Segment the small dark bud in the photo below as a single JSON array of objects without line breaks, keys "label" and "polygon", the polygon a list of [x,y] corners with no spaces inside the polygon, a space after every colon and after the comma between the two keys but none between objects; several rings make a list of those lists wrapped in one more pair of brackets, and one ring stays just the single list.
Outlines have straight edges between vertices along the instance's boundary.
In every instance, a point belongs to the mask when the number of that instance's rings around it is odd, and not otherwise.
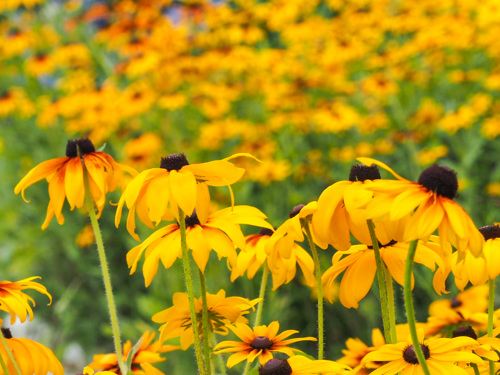
[{"label": "small dark bud", "polygon": [[94,146],[92,142],[87,138],[79,138],[81,139],[69,140],[66,149],[66,156],[71,158],[76,157],[80,154],[81,155],[89,154],[96,151]]},{"label": "small dark bud", "polygon": [[292,218],[296,216],[301,210],[305,205],[301,204],[296,206],[295,206],[289,214],[289,217]]},{"label": "small dark bud", "polygon": [[453,199],[457,196],[458,186],[457,173],[448,167],[437,165],[433,165],[424,170],[421,174],[418,180],[418,183],[423,186],[441,196]]},{"label": "small dark bud", "polygon": [[163,168],[169,171],[176,170],[176,171],[180,170],[180,169],[185,166],[190,164],[189,163],[185,155],[183,154],[171,154],[164,158],[161,158],[160,168]]},{"label": "small dark bud", "polygon": [[353,182],[360,181],[381,179],[381,176],[377,166],[375,165],[369,166],[363,164],[359,165],[352,165],[349,176],[349,181]]}]

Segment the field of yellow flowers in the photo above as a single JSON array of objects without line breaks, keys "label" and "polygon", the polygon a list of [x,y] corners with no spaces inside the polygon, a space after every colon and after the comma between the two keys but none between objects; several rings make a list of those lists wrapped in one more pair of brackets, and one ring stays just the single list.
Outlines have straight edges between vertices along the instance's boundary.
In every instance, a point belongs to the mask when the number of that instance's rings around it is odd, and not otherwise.
[{"label": "field of yellow flowers", "polygon": [[496,0],[239,0],[0,0],[0,113],[1,243],[0,310],[4,311],[0,350],[0,374],[113,374],[290,375],[337,374],[494,374],[500,372],[500,310],[495,310],[495,280],[500,272],[500,5]]}]

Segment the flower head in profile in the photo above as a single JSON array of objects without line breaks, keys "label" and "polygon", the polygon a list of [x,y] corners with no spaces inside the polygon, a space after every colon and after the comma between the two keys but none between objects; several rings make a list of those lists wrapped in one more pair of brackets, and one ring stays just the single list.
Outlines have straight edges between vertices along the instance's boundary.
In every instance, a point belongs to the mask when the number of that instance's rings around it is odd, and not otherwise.
[{"label": "flower head in profile", "polygon": [[350,373],[348,366],[329,360],[313,360],[301,355],[297,355],[286,359],[281,359],[275,358],[271,359],[259,368],[259,375],[307,375],[330,374],[330,375],[337,374],[345,374]]},{"label": "flower head in profile", "polygon": [[469,216],[461,206],[453,200],[457,196],[458,184],[456,173],[448,167],[437,165],[433,165],[422,172],[417,183],[407,180],[397,174],[390,168],[382,162],[365,157],[356,159],[367,165],[375,164],[387,170],[395,176],[398,180],[383,180],[375,181],[365,188],[374,192],[374,197],[365,208],[367,217],[379,221],[395,221],[406,217],[410,217],[405,226],[404,241],[412,241],[416,239],[421,239],[425,241],[437,230],[443,247],[446,242],[450,243],[456,248],[464,252],[469,249],[473,255],[477,257],[481,255],[484,239]]},{"label": "flower head in profile", "polygon": [[[167,345],[163,345],[161,340],[153,341],[156,334],[152,332],[146,331],[141,337],[139,347],[132,357],[131,368],[133,375],[147,375],[151,374],[158,375],[164,375],[164,373],[155,368],[151,363],[158,363],[166,360],[159,354],[179,349],[179,346]],[[103,372],[98,372],[99,375],[108,373],[113,374],[121,374],[118,364],[116,352],[107,354],[98,354],[93,356],[93,362],[88,365],[89,374],[93,374],[93,370],[106,370]],[[133,347],[131,341],[127,341],[123,346],[123,359],[126,360]]]},{"label": "flower head in profile", "polygon": [[104,207],[107,193],[114,191],[118,186],[125,187],[125,172],[135,176],[136,170],[118,163],[109,155],[103,152],[97,151],[91,141],[87,138],[67,141],[66,156],[45,161],[30,170],[27,174],[16,186],[14,191],[17,195],[20,192],[25,200],[25,190],[33,184],[45,178],[48,182],[50,199],[45,220],[41,229],[46,229],[54,215],[61,226],[64,222],[62,211],[64,201],[67,200],[71,209],[80,208],[84,205],[85,192],[84,175],[84,165],[88,172],[90,192],[100,215]]},{"label": "flower head in profile", "polygon": [[229,186],[239,180],[243,175],[245,170],[234,165],[229,160],[241,156],[252,156],[248,154],[236,154],[224,159],[198,164],[190,164],[184,154],[173,154],[161,159],[160,168],[154,168],[143,171],[132,180],[123,193],[118,205],[114,224],[119,225],[124,205],[129,209],[127,228],[129,232],[135,239],[140,240],[135,231],[135,214],[146,225],[152,228],[163,220],[172,220],[173,216],[177,217],[179,208],[190,217],[195,209],[200,220],[205,220],[208,214],[210,197],[209,195],[208,186]]},{"label": "flower head in profile", "polygon": [[[349,177],[349,181],[340,181],[330,186],[321,193],[317,203],[317,208],[312,217],[312,225],[319,247],[323,243],[329,244],[341,251],[347,251],[351,245],[351,234],[362,243],[368,246],[373,245],[369,232],[364,207],[373,199],[373,192],[364,188],[381,177],[376,165],[369,166],[361,164],[352,166]],[[392,240],[398,238],[399,227],[392,222],[390,226],[385,223],[377,223],[375,229],[377,237],[381,243],[388,243]]]},{"label": "flower head in profile", "polygon": [[[248,321],[244,316],[258,303],[260,299],[251,300],[240,297],[226,297],[225,290],[221,290],[216,294],[207,293],[207,299],[208,313],[211,331],[223,335],[227,335],[228,331],[227,326],[236,323],[247,323]],[[160,327],[161,337],[162,341],[180,336],[182,350],[187,350],[194,341],[194,337],[187,293],[175,293],[173,297],[173,306],[154,315],[152,320],[157,323],[165,323]],[[195,309],[197,317],[197,323],[199,326],[199,332],[203,332],[202,321],[202,298],[195,299]]]},{"label": "flower head in profile", "polygon": [[[192,251],[193,257],[199,269],[204,272],[207,263],[212,249],[216,252],[219,258],[227,257],[232,265],[236,262],[236,247],[245,248],[244,236],[240,228],[240,223],[262,227],[273,228],[265,220],[266,216],[259,210],[250,206],[234,206],[217,211],[204,218],[199,216],[196,211],[190,216],[185,217],[187,246]],[[142,243],[130,250],[127,254],[127,262],[132,274],[136,271],[137,265],[144,252],[146,253],[143,268],[143,272],[146,286],[149,286],[157,272],[160,260],[166,269],[172,266],[176,259],[182,256],[180,224],[170,224],[156,231]]]},{"label": "flower head in profile", "polygon": [[[326,270],[322,277],[322,283],[327,297],[331,294],[329,290],[334,284],[335,279],[343,272],[345,271],[340,284],[339,298],[342,304],[348,308],[358,308],[359,301],[365,297],[371,288],[377,271],[375,259],[375,254],[373,248],[365,245],[353,245],[348,251],[340,252],[336,252],[332,259],[332,266]],[[409,247],[409,243],[401,243],[394,241],[384,244],[379,244],[380,254],[382,260],[386,266],[388,271],[397,283],[404,286],[404,267]],[[429,242],[426,244],[420,243],[416,251],[415,262],[421,264],[434,271],[436,263],[443,268],[443,261],[436,251],[436,247],[440,246],[435,243]],[[434,285],[438,293],[445,291],[445,287],[444,283],[435,282]],[[412,275],[412,289],[414,284]]]},{"label": "flower head in profile", "polygon": [[11,325],[15,322],[17,317],[20,319],[21,323],[25,322],[28,316],[33,320],[33,312],[29,302],[35,305],[33,298],[23,292],[23,290],[32,289],[48,296],[50,300],[48,305],[52,302],[52,298],[45,287],[42,284],[32,281],[41,277],[31,277],[16,282],[4,281],[0,282],[0,309],[9,313],[11,317]]},{"label": "flower head in profile", "polygon": [[[423,331],[419,329],[419,339],[422,350],[431,374],[445,374],[464,375],[468,373],[465,370],[457,365],[457,362],[472,363],[482,363],[483,359],[469,351],[462,350],[466,347],[477,345],[477,341],[469,337],[464,336],[452,338],[430,338],[424,341],[422,339],[423,335]],[[363,364],[371,361],[388,362],[369,374],[373,375],[395,375],[399,373],[403,375],[418,374],[423,372],[418,361],[414,347],[410,337],[405,341],[401,341],[395,344],[386,344],[377,350],[367,354],[363,360]]]},{"label": "flower head in profile", "polygon": [[273,251],[271,239],[274,231],[268,228],[262,228],[259,234],[250,235],[245,237],[246,243],[245,248],[240,251],[237,258],[236,265],[232,265],[232,269],[231,280],[234,281],[237,277],[242,276],[247,272],[247,278],[252,279],[258,270],[263,264],[267,264],[271,272],[273,283],[273,291],[282,285],[290,282],[296,277],[297,265],[301,268],[303,274],[308,285],[314,285],[315,281],[314,270],[314,262],[310,254],[294,241],[292,243],[291,248],[285,252]]},{"label": "flower head in profile", "polygon": [[[64,375],[64,371],[61,364],[50,349],[39,343],[26,338],[13,338],[9,329],[3,328],[1,330],[3,335],[6,340],[7,345],[20,369],[22,374],[39,375],[45,375],[50,372],[54,375]],[[0,345],[0,354],[5,362],[9,374],[17,374],[14,365],[10,360],[3,345]]]},{"label": "flower head in profile", "polygon": [[294,330],[287,330],[279,334],[279,323],[275,321],[268,326],[264,325],[258,326],[252,329],[246,324],[241,323],[229,327],[242,341],[224,341],[219,343],[214,349],[216,354],[222,353],[237,352],[228,358],[227,366],[230,368],[239,363],[245,360],[253,362],[257,357],[262,366],[273,358],[273,353],[278,352],[284,353],[290,356],[294,356],[294,351],[301,351],[290,347],[287,345],[300,341],[316,341],[316,338],[311,337],[287,339],[290,336],[299,332]]}]

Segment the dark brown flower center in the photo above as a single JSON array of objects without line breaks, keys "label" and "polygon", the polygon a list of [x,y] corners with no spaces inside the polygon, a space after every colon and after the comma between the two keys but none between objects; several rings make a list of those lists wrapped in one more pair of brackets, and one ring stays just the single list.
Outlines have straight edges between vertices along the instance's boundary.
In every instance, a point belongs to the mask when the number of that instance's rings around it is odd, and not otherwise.
[{"label": "dark brown flower center", "polygon": [[462,302],[456,297],[455,297],[451,299],[451,307],[454,308],[460,307],[462,304]]},{"label": "dark brown flower center", "polygon": [[267,362],[261,367],[259,369],[259,375],[292,375],[292,369],[286,360],[274,358]]},{"label": "dark brown flower center", "polygon": [[272,347],[273,343],[268,337],[262,336],[256,336],[250,345],[253,349],[262,350],[269,349]]},{"label": "dark brown flower center", "polygon": [[[379,241],[378,244],[379,249],[382,248],[389,247],[394,245],[398,243],[397,241],[393,240],[390,241],[390,242],[386,244],[381,244]],[[367,248],[372,249],[373,249],[373,246],[367,246]]]},{"label": "dark brown flower center", "polygon": [[272,236],[273,232],[274,233],[271,229],[267,228],[261,228],[261,230],[259,232],[260,235],[263,235]]},{"label": "dark brown flower center", "polygon": [[87,138],[79,138],[81,139],[68,140],[66,151],[66,156],[71,158],[76,157],[80,154],[81,155],[89,154],[96,151],[94,146],[92,142]]},{"label": "dark brown flower center", "polygon": [[[413,345],[410,345],[404,350],[403,355],[403,359],[408,363],[415,364],[419,364],[418,359],[416,355],[415,349]],[[423,344],[420,344],[422,351],[426,360],[430,357],[430,352],[428,346]]]},{"label": "dark brown flower center", "polygon": [[429,167],[422,172],[418,180],[418,183],[423,186],[441,196],[453,199],[457,196],[458,186],[458,182],[456,172],[446,166],[434,165]]},{"label": "dark brown flower center", "polygon": [[176,170],[176,171],[180,170],[180,169],[185,166],[190,164],[189,163],[185,155],[183,154],[171,154],[164,158],[161,158],[160,168],[163,168],[168,170],[169,171]]},{"label": "dark brown flower center", "polygon": [[292,218],[298,214],[305,205],[301,204],[295,206],[289,214],[289,217]]},{"label": "dark brown flower center", "polygon": [[10,329],[6,328],[1,328],[2,333],[4,337],[4,338],[9,339],[13,337],[11,333]]},{"label": "dark brown flower center", "polygon": [[369,166],[363,164],[359,165],[352,165],[349,176],[349,181],[354,182],[359,181],[372,180],[381,179],[381,176],[377,166],[375,165]]},{"label": "dark brown flower center", "polygon": [[459,327],[453,331],[452,336],[452,338],[462,336],[470,337],[474,339],[477,339],[477,335],[473,328],[470,326],[461,326]]},{"label": "dark brown flower center", "polygon": [[201,225],[201,224],[198,218],[195,210],[192,215],[188,216],[185,217],[185,221],[186,227],[193,227],[196,225]]},{"label": "dark brown flower center", "polygon": [[483,235],[485,240],[491,239],[500,238],[500,227],[496,225],[490,225],[479,228],[479,230]]}]

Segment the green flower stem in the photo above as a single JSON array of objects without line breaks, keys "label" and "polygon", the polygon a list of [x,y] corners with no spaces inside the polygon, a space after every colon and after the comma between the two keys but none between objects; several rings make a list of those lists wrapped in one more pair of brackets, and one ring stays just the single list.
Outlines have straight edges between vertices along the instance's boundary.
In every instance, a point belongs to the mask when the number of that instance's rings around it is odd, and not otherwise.
[{"label": "green flower stem", "polygon": [[[215,355],[215,359],[217,363],[217,367],[219,368],[220,372],[221,375],[227,375],[226,368],[226,366],[223,360],[222,354],[218,355]],[[217,345],[217,341],[214,333],[211,335],[212,341],[212,347],[214,347]]]},{"label": "green flower stem", "polygon": [[415,255],[418,243],[418,240],[413,240],[410,244],[408,251],[407,259],[405,267],[404,288],[404,295],[407,318],[414,349],[419,363],[425,375],[430,375],[430,373],[418,337],[416,326],[416,322],[412,296],[411,284],[413,267]]},{"label": "green flower stem", "polygon": [[[487,331],[488,337],[493,337],[493,320],[494,316],[495,294],[495,280],[497,279],[490,279],[489,282],[489,296],[488,319],[488,324]],[[489,365],[490,375],[495,375],[495,365],[494,361],[489,360]]]},{"label": "green flower stem", "polygon": [[[4,360],[2,356],[0,354],[0,364],[4,374],[8,374],[8,371]],[[20,375],[19,372],[18,374]]]},{"label": "green flower stem", "polygon": [[[266,261],[263,266],[263,270],[260,289],[259,294],[259,298],[262,300],[258,304],[256,315],[253,327],[260,325],[263,309],[264,299],[266,291],[269,272],[269,268]],[[250,363],[251,362],[247,361],[244,370],[243,375],[247,375],[250,368]]]},{"label": "green flower stem", "polygon": [[269,272],[269,268],[266,261],[263,266],[263,270],[261,284],[259,294],[259,299],[261,299],[258,304],[257,310],[254,322],[254,327],[260,325],[261,320],[262,316],[264,301],[264,299],[266,291]]},{"label": "green flower stem", "polygon": [[184,213],[179,206],[178,212],[179,216],[179,224],[181,235],[182,260],[188,298],[193,332],[195,352],[199,373],[201,375],[206,375],[203,359],[201,344],[199,339],[199,335],[196,312],[194,300],[194,293],[188,251],[187,247],[185,218]]},{"label": "green flower stem", "polygon": [[311,251],[312,252],[315,265],[315,272],[317,284],[318,310],[318,360],[323,360],[324,344],[324,315],[323,306],[322,277],[322,273],[317,250],[314,242],[312,236],[310,226],[310,218],[301,220],[301,224],[305,231],[308,238],[309,243]]},{"label": "green flower stem", "polygon": [[373,250],[375,255],[375,259],[377,268],[377,277],[379,289],[382,316],[384,331],[384,335],[386,343],[390,344],[394,344],[395,342],[392,337],[391,331],[392,332],[389,306],[385,272],[385,266],[383,262],[380,254],[380,250],[378,244],[378,240],[375,233],[375,227],[373,222],[370,218],[367,223],[373,246]]},{"label": "green flower stem", "polygon": [[397,343],[396,322],[395,304],[394,297],[393,280],[392,276],[386,267],[384,265],[385,278],[387,290],[388,304],[389,316],[390,330],[392,341],[392,343]]},{"label": "green flower stem", "polygon": [[119,324],[117,312],[113,294],[110,274],[100,229],[94,207],[93,200],[90,189],[89,176],[82,157],[85,197],[85,201],[95,237],[101,268],[104,284],[113,335],[115,349],[118,365],[122,374],[128,374],[132,372],[128,369],[123,359],[122,345],[120,335]]},{"label": "green flower stem", "polygon": [[210,325],[208,313],[207,297],[207,293],[206,282],[204,274],[200,269],[198,269],[199,273],[200,283],[201,287],[202,303],[202,309],[203,345],[203,349],[205,360],[205,364],[207,375],[211,375],[213,366],[213,357],[211,349],[209,340],[210,334]]},{"label": "green flower stem", "polygon": [[[0,336],[2,343],[2,344],[5,349],[8,356],[14,367],[17,374],[18,375],[22,375],[22,374],[18,365],[10,349],[7,344],[6,340],[3,334],[3,333],[0,332]],[[1,365],[4,371],[4,375],[9,373],[7,369],[6,370],[6,365],[1,355],[0,354],[1,364]]]},{"label": "green flower stem", "polygon": [[471,363],[472,369],[473,367],[474,373],[476,375],[480,375],[480,372],[478,367],[477,364],[473,363]]}]

